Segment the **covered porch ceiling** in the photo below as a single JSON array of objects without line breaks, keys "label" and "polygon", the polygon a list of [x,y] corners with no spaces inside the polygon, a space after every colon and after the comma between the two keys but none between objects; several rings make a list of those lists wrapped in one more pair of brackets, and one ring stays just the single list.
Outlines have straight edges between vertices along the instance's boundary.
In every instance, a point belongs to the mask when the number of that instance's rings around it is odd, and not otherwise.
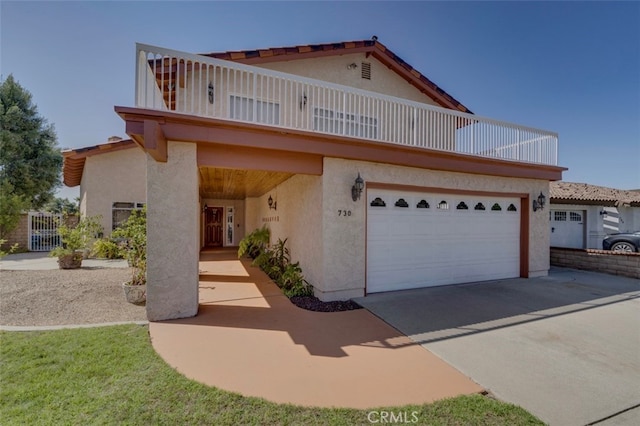
[{"label": "covered porch ceiling", "polygon": [[268,192],[281,183],[293,176],[294,173],[221,168],[208,166],[199,166],[200,182],[200,197],[210,199],[244,199],[248,197],[258,197]]}]

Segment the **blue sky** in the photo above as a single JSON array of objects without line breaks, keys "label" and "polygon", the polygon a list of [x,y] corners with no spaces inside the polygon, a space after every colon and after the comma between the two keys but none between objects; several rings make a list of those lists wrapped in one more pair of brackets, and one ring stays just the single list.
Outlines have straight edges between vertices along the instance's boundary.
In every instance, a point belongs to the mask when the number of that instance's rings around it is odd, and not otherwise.
[{"label": "blue sky", "polygon": [[[479,115],[559,133],[559,165],[569,168],[563,180],[627,189],[640,188],[640,2],[218,2],[0,2],[1,73],[4,78],[11,73],[32,94],[41,114],[55,125],[60,147],[72,148],[102,143],[111,135],[125,136],[124,123],[113,111],[114,105],[134,106],[135,42],[140,42],[194,53],[369,39],[377,34],[379,41]],[[77,196],[77,189],[62,192],[62,196]]]}]

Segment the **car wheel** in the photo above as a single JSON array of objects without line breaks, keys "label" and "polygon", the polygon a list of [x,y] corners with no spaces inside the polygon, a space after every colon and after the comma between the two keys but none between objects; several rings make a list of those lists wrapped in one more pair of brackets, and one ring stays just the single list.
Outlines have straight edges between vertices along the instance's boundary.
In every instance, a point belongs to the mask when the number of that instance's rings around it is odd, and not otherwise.
[{"label": "car wheel", "polygon": [[611,250],[615,251],[628,252],[635,252],[636,250],[635,246],[632,244],[628,242],[619,242],[617,243],[616,243],[611,246]]}]

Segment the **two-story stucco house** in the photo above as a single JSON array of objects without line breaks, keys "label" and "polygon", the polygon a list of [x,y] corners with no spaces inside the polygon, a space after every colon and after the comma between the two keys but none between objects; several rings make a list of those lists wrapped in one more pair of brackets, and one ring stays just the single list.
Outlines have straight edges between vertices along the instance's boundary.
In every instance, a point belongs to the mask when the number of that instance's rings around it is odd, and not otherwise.
[{"label": "two-story stucco house", "polygon": [[[87,156],[84,173],[76,172],[76,182],[89,180],[91,162],[112,156],[114,162],[146,152],[130,184],[145,182],[148,208],[148,273],[147,310],[150,320],[195,316],[198,309],[198,258],[203,247],[236,245],[245,234],[267,223],[274,240],[288,238],[293,261],[299,261],[305,275],[322,301],[345,299],[376,292],[495,279],[546,275],[549,268],[548,212],[536,204],[540,194],[548,197],[550,181],[561,179],[563,169],[557,165],[557,134],[478,116],[375,39],[362,41],[197,55],[144,45],[137,45],[136,106],[116,106],[131,140],[120,150]],[[107,207],[118,201],[133,203],[141,200],[140,194],[124,199],[108,198]],[[92,197],[90,188],[86,193],[87,213]],[[111,165],[112,171],[130,168]]]}]

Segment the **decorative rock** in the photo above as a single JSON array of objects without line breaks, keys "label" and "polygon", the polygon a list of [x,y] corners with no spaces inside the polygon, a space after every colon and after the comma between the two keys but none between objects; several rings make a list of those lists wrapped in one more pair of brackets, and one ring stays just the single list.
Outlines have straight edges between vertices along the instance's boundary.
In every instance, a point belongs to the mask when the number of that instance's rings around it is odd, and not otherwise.
[{"label": "decorative rock", "polygon": [[123,283],[122,285],[127,302],[135,304],[140,304],[146,302],[146,285],[131,285],[127,283]]}]

